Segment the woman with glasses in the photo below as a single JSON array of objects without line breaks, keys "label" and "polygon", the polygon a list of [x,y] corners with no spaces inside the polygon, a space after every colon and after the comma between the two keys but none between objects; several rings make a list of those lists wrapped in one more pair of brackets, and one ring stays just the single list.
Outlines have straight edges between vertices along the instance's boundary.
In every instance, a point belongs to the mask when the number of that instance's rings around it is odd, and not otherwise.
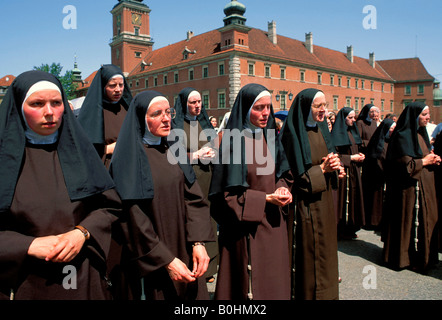
[{"label": "woman with glasses", "polygon": [[326,98],[323,92],[316,89],[307,89],[300,92],[295,99],[290,109],[282,134],[282,142],[284,146],[294,179],[292,192],[296,195],[296,208],[289,229],[290,247],[292,251],[293,266],[292,283],[296,300],[330,300],[339,298],[338,281],[338,254],[334,205],[332,189],[337,187],[338,176],[342,173],[339,159],[332,142],[329,130],[325,121],[327,105]]},{"label": "woman with glasses", "polygon": [[[208,266],[209,260],[205,247],[206,242],[214,241],[208,204],[195,177],[192,167],[186,161],[178,164],[167,140],[171,130],[171,122],[175,115],[175,111],[164,96],[154,91],[147,91],[139,94],[133,99],[122,127],[110,167],[110,172],[129,218],[124,224],[134,237],[128,245],[131,254],[128,258],[127,270],[132,284],[132,292],[135,299],[162,300],[179,300],[209,299],[208,292],[204,276]],[[144,213],[147,218],[140,222],[139,211]]]}]

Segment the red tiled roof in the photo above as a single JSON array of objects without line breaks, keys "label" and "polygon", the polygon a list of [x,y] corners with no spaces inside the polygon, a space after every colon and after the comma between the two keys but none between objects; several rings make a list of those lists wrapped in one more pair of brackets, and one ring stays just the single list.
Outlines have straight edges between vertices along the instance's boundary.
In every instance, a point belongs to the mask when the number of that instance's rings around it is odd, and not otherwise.
[{"label": "red tiled roof", "polygon": [[405,59],[383,60],[377,61],[385,71],[394,79],[399,82],[422,81],[434,81],[434,77],[429,74],[422,63],[419,58],[409,58]]},{"label": "red tiled roof", "polygon": [[84,80],[83,81],[83,85],[79,85],[78,90],[90,87],[90,86],[98,71],[99,70],[96,70]]},{"label": "red tiled roof", "polygon": [[[353,63],[348,60],[345,53],[330,49],[314,45],[314,51],[312,55],[304,46],[304,42],[278,35],[278,42],[276,46],[268,39],[267,32],[257,29],[252,28],[249,32],[249,48],[248,52],[259,55],[279,59],[286,60],[305,65],[307,67],[317,68],[331,72],[340,72],[363,76],[383,79],[392,81],[391,77],[380,67],[376,64],[375,68],[371,67],[367,59],[354,56]],[[134,76],[188,62],[216,55],[222,53],[220,50],[221,34],[218,30],[213,30],[206,33],[192,37],[190,40],[184,40],[153,51],[144,58],[145,63],[153,65],[147,67],[142,72],[140,64],[133,70],[130,76]],[[196,49],[196,54],[189,54],[188,59],[183,60],[183,52],[186,46],[192,52]]]},{"label": "red tiled roof", "polygon": [[9,87],[15,79],[16,77],[12,75],[8,75],[0,79],[0,86],[5,87]]}]

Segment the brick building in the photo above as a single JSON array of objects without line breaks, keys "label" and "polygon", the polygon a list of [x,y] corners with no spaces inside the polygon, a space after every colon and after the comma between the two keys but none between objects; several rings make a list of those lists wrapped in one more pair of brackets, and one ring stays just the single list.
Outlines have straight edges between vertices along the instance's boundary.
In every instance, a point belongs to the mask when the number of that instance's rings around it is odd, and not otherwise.
[{"label": "brick building", "polygon": [[0,78],[0,105],[9,87],[15,79],[15,76],[11,75],[7,75],[2,78]]}]

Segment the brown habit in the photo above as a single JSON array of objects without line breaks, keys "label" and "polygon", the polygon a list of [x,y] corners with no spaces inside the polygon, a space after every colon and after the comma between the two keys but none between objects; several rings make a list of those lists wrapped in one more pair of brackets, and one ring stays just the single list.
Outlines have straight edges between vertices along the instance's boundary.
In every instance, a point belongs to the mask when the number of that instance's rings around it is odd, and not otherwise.
[{"label": "brown habit", "polygon": [[[348,131],[349,140],[353,143],[348,146],[344,146],[336,147],[341,160],[346,170],[347,176],[344,178],[339,180],[339,184],[337,205],[338,223],[338,232],[342,231],[346,237],[348,235],[350,236],[355,232],[359,230],[361,226],[365,225],[365,215],[363,194],[360,170],[360,166],[358,163],[351,161],[351,155],[359,153],[358,145],[356,145],[352,133]],[[349,201],[347,209],[347,197]],[[348,180],[348,190],[347,192],[347,182]],[[350,231],[350,235],[346,233]]]},{"label": "brown habit", "polygon": [[[110,225],[117,218],[110,213],[115,208],[120,208],[120,201],[115,191],[111,190],[85,200],[72,202],[69,198],[55,145],[45,147],[37,146],[27,146],[25,152],[25,160],[20,177],[17,182],[15,193],[10,210],[1,216],[2,225],[7,226],[8,231],[0,237],[0,250],[2,254],[0,259],[2,274],[10,279],[14,279],[16,283],[14,287],[15,299],[46,300],[57,300],[110,299],[110,294],[105,280],[106,272],[105,262],[111,243]],[[34,238],[64,233],[74,229],[75,225],[82,225],[91,233],[91,239],[86,242],[78,256],[71,262],[64,264],[43,261],[27,256],[27,251]],[[67,290],[63,286],[63,279],[69,275],[63,269],[66,265],[74,266],[77,273],[76,280],[76,289]],[[9,299],[10,288],[1,288],[0,299]]]},{"label": "brown habit", "polygon": [[[287,181],[283,179],[276,181],[274,171],[269,175],[257,175],[256,171],[259,166],[253,158],[253,163],[247,165],[247,182],[250,187],[243,193],[224,192],[224,207],[218,207],[219,213],[224,219],[220,222],[220,233],[219,237],[220,249],[220,262],[215,299],[220,300],[247,300],[250,285],[254,300],[290,300],[290,275],[288,251],[287,224],[287,217],[279,207],[266,203],[266,194],[270,194],[280,187],[287,187]],[[246,151],[254,141],[245,136]],[[261,150],[268,150],[266,142],[262,139],[263,146]],[[251,278],[249,282],[248,264],[251,264]]]},{"label": "brown habit", "polygon": [[[209,299],[205,278],[201,277],[195,282],[189,284],[173,282],[170,277],[165,267],[176,257],[183,261],[191,271],[193,266],[192,257],[192,243],[200,241],[214,241],[214,237],[210,223],[210,214],[207,204],[197,181],[189,188],[186,183],[184,175],[179,165],[171,165],[167,158],[167,150],[164,145],[156,146],[144,146],[151,169],[154,186],[154,198],[150,201],[143,201],[133,205],[131,211],[141,209],[149,218],[153,225],[155,234],[148,234],[145,238],[152,239],[159,238],[160,244],[156,246],[148,243],[145,247],[156,248],[140,259],[139,266],[141,274],[144,278],[144,292],[137,292],[145,295],[147,300],[165,300],[183,299],[187,300],[204,299]],[[146,232],[153,232],[148,227]]]},{"label": "brown habit", "polygon": [[[385,211],[387,228],[384,238],[384,248],[383,257],[385,262],[396,268],[404,268],[410,266],[424,268],[430,264],[438,261],[438,231],[437,227],[438,211],[434,175],[434,168],[422,166],[422,159],[415,159],[405,155],[389,167],[394,178],[387,182],[387,189],[386,200],[387,210]],[[415,225],[416,212],[415,208],[416,200],[416,180],[419,187],[419,207],[417,237],[417,251],[415,247],[416,230]],[[422,136],[418,133],[418,141],[424,157],[430,152]]]},{"label": "brown habit", "polygon": [[[321,132],[317,128],[307,128],[309,141],[311,148],[312,167],[305,173],[295,180],[293,190],[297,189],[297,196],[296,217],[297,221],[296,234],[295,279],[295,298],[301,300],[330,300],[339,298],[338,279],[338,256],[336,224],[332,191],[332,180],[337,173],[324,174],[319,166],[322,162],[322,158],[328,155],[328,150]],[[291,227],[289,232],[293,231]]]}]

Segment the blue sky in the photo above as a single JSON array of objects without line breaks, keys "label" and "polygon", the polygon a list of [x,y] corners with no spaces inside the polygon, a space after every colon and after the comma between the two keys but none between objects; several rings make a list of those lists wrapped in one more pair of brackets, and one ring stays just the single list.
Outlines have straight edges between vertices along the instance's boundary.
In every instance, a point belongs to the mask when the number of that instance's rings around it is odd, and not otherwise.
[{"label": "blue sky", "polygon": [[[272,20],[276,21],[278,34],[303,41],[306,33],[313,32],[314,44],[346,53],[347,46],[353,45],[355,56],[368,58],[370,52],[374,52],[377,60],[419,57],[429,72],[437,79],[442,80],[442,51],[441,28],[442,0],[436,0],[279,0],[240,0],[247,8],[245,15],[248,26],[267,31],[267,23]],[[63,72],[72,69],[75,54],[84,79],[103,64],[111,62],[109,43],[112,37],[112,19],[110,11],[118,0],[24,0],[16,1],[0,0],[0,27],[2,31],[0,51],[0,77],[11,74],[16,76],[43,63],[59,63],[64,67]],[[154,50],[184,39],[188,30],[198,34],[222,27],[224,15],[223,8],[230,0],[143,0],[151,8],[151,35],[155,41]],[[77,11],[77,29],[66,30],[63,26],[63,21],[67,15],[63,13],[63,7],[73,5]],[[376,29],[365,29],[363,23],[369,13],[362,13],[367,4],[376,8]]]}]

